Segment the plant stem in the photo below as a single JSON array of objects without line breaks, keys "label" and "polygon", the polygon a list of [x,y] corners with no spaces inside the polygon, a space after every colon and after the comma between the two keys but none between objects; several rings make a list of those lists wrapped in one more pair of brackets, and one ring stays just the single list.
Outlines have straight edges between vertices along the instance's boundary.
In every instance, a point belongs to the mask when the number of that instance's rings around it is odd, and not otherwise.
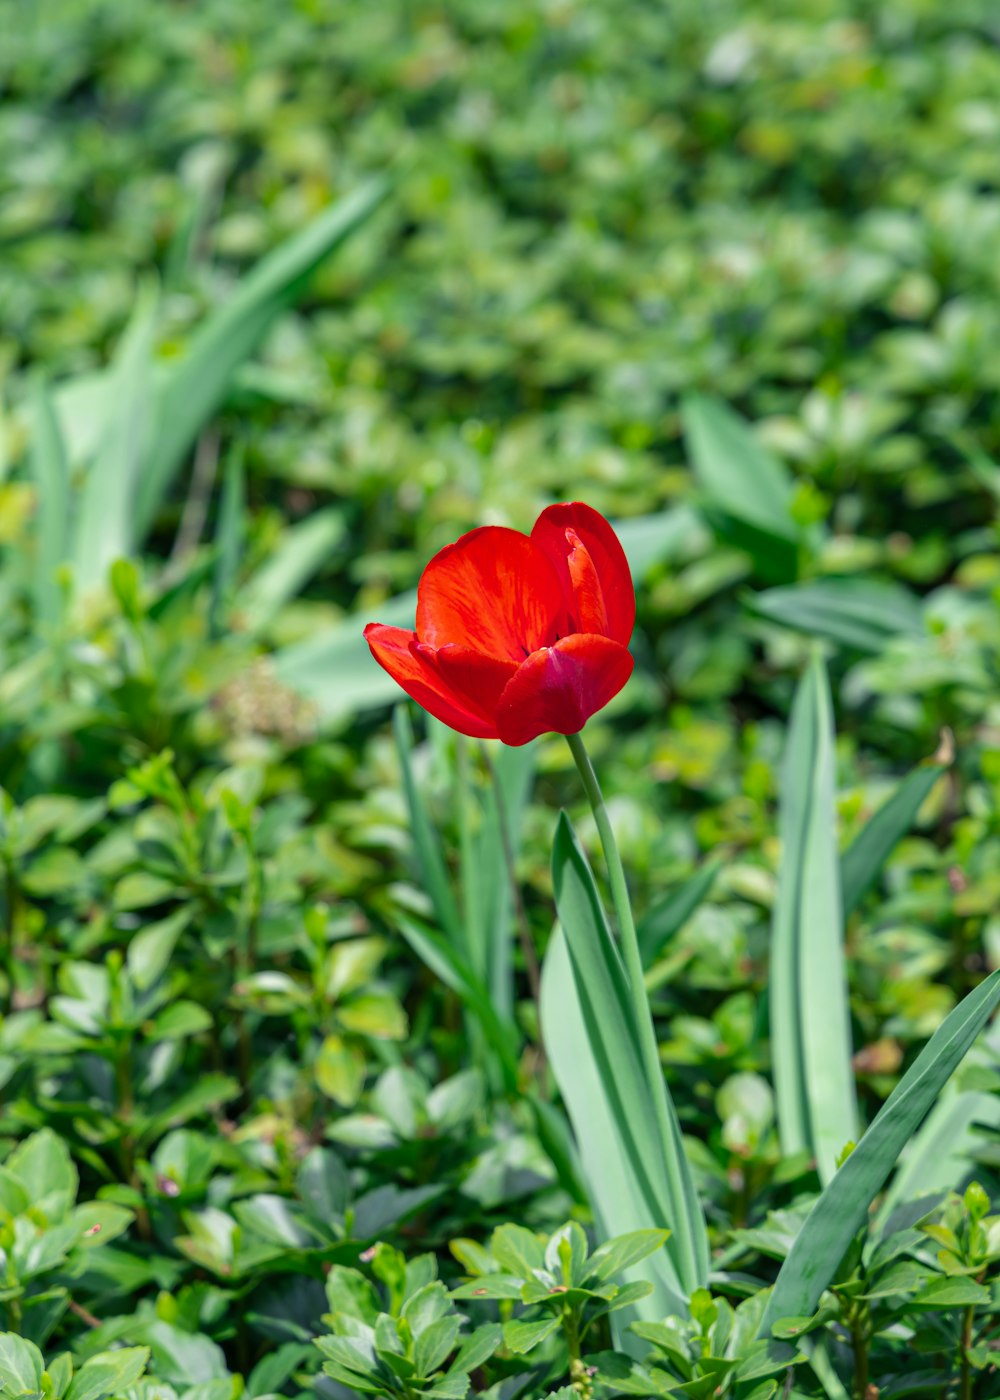
[{"label": "plant stem", "polygon": [[[607,865],[610,889],[619,931],[619,941],[632,1000],[635,1029],[659,1131],[663,1144],[673,1144],[678,1156],[683,1152],[678,1125],[671,1117],[652,1014],[645,986],[643,965],[621,857],[599,783],[580,734],[566,736],[593,812]],[[680,1271],[682,1283],[691,1289],[698,1287],[702,1272],[687,1222],[671,1222],[683,1264]],[[685,1200],[684,1182],[679,1177],[667,1151],[667,1168],[672,1177],[671,1186],[673,1199],[679,1203]]]},{"label": "plant stem", "polygon": [[851,1309],[849,1324],[854,1361],[854,1392],[855,1400],[866,1400],[869,1382],[869,1361],[868,1344],[869,1340],[867,1311],[862,1305]]},{"label": "plant stem", "polygon": [[972,1368],[969,1360],[968,1353],[972,1345],[972,1340],[975,1308],[971,1306],[965,1310],[960,1345],[960,1400],[971,1400],[973,1388]]}]

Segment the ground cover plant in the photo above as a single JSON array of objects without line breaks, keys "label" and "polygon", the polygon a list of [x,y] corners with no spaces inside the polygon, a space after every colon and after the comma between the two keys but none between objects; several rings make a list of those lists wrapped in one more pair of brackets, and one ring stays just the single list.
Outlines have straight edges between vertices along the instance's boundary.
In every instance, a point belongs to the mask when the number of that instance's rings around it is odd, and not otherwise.
[{"label": "ground cover plant", "polygon": [[[996,365],[1000,28],[983,0],[654,5],[632,0],[406,3],[47,0],[1,16],[0,265],[0,1378],[6,1395],[62,1400],[523,1396],[978,1396],[1000,1395],[1000,1180],[998,623],[1000,452]],[[532,636],[513,698],[448,672],[457,711],[408,701],[391,673],[414,655],[504,623],[502,576],[461,581],[458,633],[428,632],[416,589],[425,565],[474,528],[528,534],[539,520],[571,583],[569,614]],[[391,663],[380,670],[361,633],[376,619]],[[544,645],[587,672],[567,690]]]}]

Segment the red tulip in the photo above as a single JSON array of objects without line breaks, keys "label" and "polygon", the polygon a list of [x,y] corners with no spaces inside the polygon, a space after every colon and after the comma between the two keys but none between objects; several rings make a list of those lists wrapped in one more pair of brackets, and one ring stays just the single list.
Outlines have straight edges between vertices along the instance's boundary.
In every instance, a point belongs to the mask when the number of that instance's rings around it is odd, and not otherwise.
[{"label": "red tulip", "polygon": [[530,537],[503,526],[474,529],[438,553],[428,564],[419,582],[415,632],[371,622],[363,633],[376,660],[420,706],[460,733],[520,746],[547,731],[573,735],[623,688],[634,666],[627,649],[635,619],[635,595],[624,551],[607,519],[582,502],[548,507],[535,522]]}]

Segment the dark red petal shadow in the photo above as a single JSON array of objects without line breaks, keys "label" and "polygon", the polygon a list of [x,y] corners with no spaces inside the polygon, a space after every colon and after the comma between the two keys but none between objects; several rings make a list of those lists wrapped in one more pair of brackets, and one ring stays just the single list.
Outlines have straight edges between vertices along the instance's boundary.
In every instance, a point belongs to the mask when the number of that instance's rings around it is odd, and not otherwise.
[{"label": "dark red petal shadow", "polygon": [[536,652],[520,666],[503,691],[496,716],[499,738],[508,745],[519,746],[546,732],[572,734],[580,731],[588,718],[609,702],[625,685],[633,669],[633,658],[622,645],[607,638],[588,634],[575,634]]},{"label": "dark red petal shadow", "polygon": [[401,628],[371,622],[363,631],[374,658],[402,688],[406,693],[432,715],[460,733],[477,738],[498,738],[495,722],[445,679],[442,669],[428,661],[425,648],[420,648],[416,641],[416,634]]}]

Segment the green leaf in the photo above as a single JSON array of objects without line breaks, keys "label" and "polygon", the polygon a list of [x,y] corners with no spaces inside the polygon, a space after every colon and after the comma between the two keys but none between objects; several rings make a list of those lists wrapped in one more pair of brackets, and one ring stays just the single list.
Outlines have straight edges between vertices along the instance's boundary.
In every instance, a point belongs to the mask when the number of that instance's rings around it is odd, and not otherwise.
[{"label": "green leaf", "polygon": [[593,1277],[600,1282],[607,1282],[661,1248],[669,1236],[669,1230],[639,1230],[615,1237],[598,1248],[590,1257],[587,1278]]},{"label": "green leaf", "polygon": [[872,816],[841,857],[841,877],[845,917],[854,911],[875,882],[882,867],[897,844],[911,828],[922,805],[939,779],[948,770],[945,764],[931,763],[920,767],[906,777],[894,793]]},{"label": "green leaf", "polygon": [[70,516],[70,472],[66,449],[53,403],[46,384],[40,379],[35,382],[33,397],[33,429],[30,463],[37,494],[37,553],[34,584],[35,609],[38,621],[51,627],[59,622],[63,609],[63,595],[56,573],[69,556]]},{"label": "green leaf", "polygon": [[213,577],[210,612],[213,635],[218,636],[224,629],[224,612],[235,586],[246,528],[246,486],[243,448],[238,445],[230,454],[226,464],[215,536],[216,559]]},{"label": "green leaf", "polygon": [[103,583],[112,562],[130,556],[136,543],[134,502],[141,485],[141,471],[146,448],[154,428],[152,360],[157,311],[156,298],[149,293],[141,298],[122,342],[112,373],[114,388],[109,416],[97,455],[89,466],[80,496],[73,539],[74,586],[79,597]]},{"label": "green leaf", "polygon": [[731,542],[751,554],[758,574],[772,582],[784,582],[798,573],[798,555],[806,537],[792,514],[793,485],[783,466],[757,439],[746,423],[720,400],[701,395],[689,395],[684,401],[682,409],[685,436],[693,467],[710,519]]},{"label": "green leaf", "polygon": [[314,1076],[321,1091],[336,1102],[348,1107],[354,1106],[361,1094],[367,1073],[365,1057],[359,1047],[346,1043],[339,1035],[329,1034],[323,1041],[314,1063]]},{"label": "green leaf", "polygon": [[[590,867],[565,814],[561,814],[553,849],[553,878],[564,943],[554,938],[547,953],[542,1002],[543,1038],[573,1124],[594,1206],[604,1233],[618,1235],[635,1229],[668,1227],[673,1231],[664,1251],[651,1257],[639,1274],[671,1301],[671,1311],[683,1310],[681,1296],[704,1284],[708,1269],[708,1247],[704,1218],[684,1152],[675,1113],[662,1077],[650,1085],[644,1072],[625,971],[603,911]],[[662,1142],[651,1098],[662,1094],[671,1137]],[[569,958],[560,962],[560,946]]]},{"label": "green leaf", "polygon": [[146,926],[131,938],[126,955],[126,962],[130,976],[138,989],[144,991],[152,987],[166,971],[174,954],[178,940],[192,918],[190,908],[182,908],[166,918]]},{"label": "green leaf", "polygon": [[150,1354],[149,1347],[128,1347],[99,1354],[87,1360],[74,1377],[66,1393],[66,1400],[104,1400],[108,1396],[119,1395],[137,1382],[144,1373]]},{"label": "green leaf", "polygon": [[18,1146],[5,1161],[5,1167],[28,1191],[32,1205],[53,1220],[60,1219],[75,1201],[78,1187],[78,1175],[65,1142],[50,1129],[46,1128],[35,1133]]},{"label": "green leaf", "polygon": [[638,923],[637,932],[644,966],[648,968],[660,954],[666,944],[683,926],[709,894],[723,862],[710,859],[692,876],[654,905]]},{"label": "green leaf", "polygon": [[816,653],[799,686],[791,715],[782,774],[780,821],[782,850],[772,932],[770,990],[770,1024],[780,1138],[785,1156],[804,1151],[814,1153],[823,1182],[830,1181],[844,1146],[857,1137],[857,1112],[851,1061],[850,1018],[844,969],[839,858],[836,845],[835,764],[832,712],[824,665]]},{"label": "green leaf", "polygon": [[529,1352],[561,1327],[561,1316],[557,1313],[535,1321],[514,1320],[503,1325],[504,1343],[513,1354],[522,1355]]},{"label": "green leaf", "polygon": [[0,1383],[4,1397],[35,1396],[41,1394],[44,1365],[43,1357],[35,1344],[12,1333],[0,1333]]},{"label": "green leaf", "polygon": [[818,580],[787,587],[778,587],[753,595],[747,600],[753,611],[766,618],[802,632],[811,638],[821,638],[852,650],[878,655],[884,651],[888,642],[899,636],[920,637],[924,631],[920,602],[906,589],[896,584],[863,578],[848,577]]},{"label": "green leaf", "polygon": [[992,1295],[989,1289],[966,1276],[951,1276],[931,1280],[907,1302],[907,1309],[932,1310],[984,1306],[991,1302]]},{"label": "green leaf", "polygon": [[898,1168],[878,1210],[876,1223],[883,1226],[888,1223],[894,1210],[901,1205],[958,1189],[971,1169],[976,1151],[992,1133],[1000,1132],[1000,1099],[997,1095],[970,1090],[957,1090],[953,1080],[941,1094],[917,1133],[905,1148]]},{"label": "green leaf", "polygon": [[823,1291],[832,1280],[852,1240],[867,1218],[869,1208],[903,1148],[913,1135],[1000,1001],[1000,971],[996,971],[975,989],[947,1017],[904,1076],[854,1150],[850,1153],[810,1212],[779,1273],[762,1323],[762,1335],[768,1335],[774,1321],[789,1316],[812,1315]]},{"label": "green leaf", "polygon": [[324,564],[346,533],[344,517],[339,508],[330,508],[315,513],[284,531],[276,548],[266,562],[241,588],[235,606],[241,628],[255,635],[266,628],[283,607],[297,596],[305,585]]},{"label": "green leaf", "polygon": [[400,705],[394,710],[393,725],[400,761],[416,861],[417,876],[431,901],[441,929],[450,939],[465,948],[464,932],[438,836],[431,822],[422,793],[414,777],[412,765],[414,742],[412,727],[406,705]]},{"label": "green leaf", "polygon": [[162,394],[157,441],[146,462],[136,504],[136,534],[143,539],[197,435],[222,405],[236,369],[254,353],[277,318],[299,299],[315,269],[353,232],[364,224],[389,193],[386,180],[371,179],[319,216],[264,259],[241,284],[230,300],[200,327],[181,363],[168,376]]}]

